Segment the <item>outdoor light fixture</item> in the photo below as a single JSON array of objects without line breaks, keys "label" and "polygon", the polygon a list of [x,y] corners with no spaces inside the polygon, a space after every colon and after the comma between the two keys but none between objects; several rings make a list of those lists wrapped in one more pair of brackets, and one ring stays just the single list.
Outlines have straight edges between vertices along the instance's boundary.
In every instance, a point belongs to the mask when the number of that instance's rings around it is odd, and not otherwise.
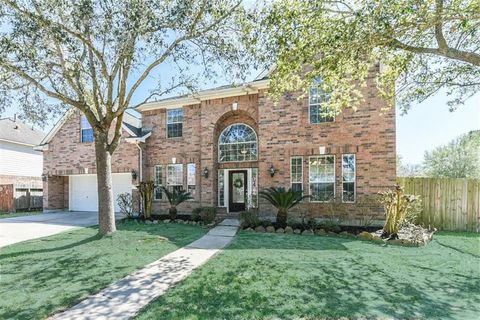
[{"label": "outdoor light fixture", "polygon": [[269,169],[269,172],[271,177],[274,177],[275,173],[279,170],[277,169],[273,166],[273,163]]},{"label": "outdoor light fixture", "polygon": [[42,181],[47,182],[48,180],[48,175],[45,173],[43,173],[41,177],[42,177]]},{"label": "outdoor light fixture", "polygon": [[132,179],[135,180],[137,179],[137,172],[133,169],[132,168],[131,173]]},{"label": "outdoor light fixture", "polygon": [[203,177],[208,178],[209,172],[208,168],[206,166],[203,170]]}]

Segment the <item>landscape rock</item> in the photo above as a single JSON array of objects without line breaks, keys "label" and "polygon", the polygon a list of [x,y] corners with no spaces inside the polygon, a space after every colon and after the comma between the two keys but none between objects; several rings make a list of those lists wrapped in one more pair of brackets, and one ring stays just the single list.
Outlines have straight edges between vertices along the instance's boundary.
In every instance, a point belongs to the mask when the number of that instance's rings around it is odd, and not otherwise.
[{"label": "landscape rock", "polygon": [[265,233],[263,232],[265,232],[265,228],[263,226],[259,226],[255,228],[255,232]]},{"label": "landscape rock", "polygon": [[163,223],[169,223],[172,221],[169,219],[165,219],[164,218]]},{"label": "landscape rock", "polygon": [[296,234],[301,234],[301,230],[299,229],[295,229],[294,232]]},{"label": "landscape rock", "polygon": [[359,234],[358,235],[359,238],[367,240],[372,240],[374,236],[371,233],[364,231]]},{"label": "landscape rock", "polygon": [[293,228],[289,226],[287,226],[284,231],[286,234],[293,234]]},{"label": "landscape rock", "polygon": [[153,220],[153,224],[158,224],[158,220]]},{"label": "landscape rock", "polygon": [[254,229],[250,227],[244,230],[248,232],[253,232],[254,230]]},{"label": "landscape rock", "polygon": [[275,232],[275,228],[272,226],[267,226],[266,231],[268,233],[273,233]]},{"label": "landscape rock", "polygon": [[[429,230],[419,226],[410,223],[405,225],[399,230],[398,235],[398,239],[383,239],[386,243],[395,245],[410,246],[423,246],[427,244],[433,239],[433,235],[436,230]],[[383,230],[379,230],[371,234],[372,236],[380,238]]]},{"label": "landscape rock", "polygon": [[274,232],[281,234],[282,234],[286,231],[282,228],[279,228]]},{"label": "landscape rock", "polygon": [[314,232],[311,230],[304,230],[302,233],[302,235],[314,235]]},{"label": "landscape rock", "polygon": [[148,224],[152,224],[152,221],[150,220],[146,220],[145,223]]},{"label": "landscape rock", "polygon": [[316,229],[315,232],[316,235],[325,235],[326,233],[327,232],[323,229]]}]

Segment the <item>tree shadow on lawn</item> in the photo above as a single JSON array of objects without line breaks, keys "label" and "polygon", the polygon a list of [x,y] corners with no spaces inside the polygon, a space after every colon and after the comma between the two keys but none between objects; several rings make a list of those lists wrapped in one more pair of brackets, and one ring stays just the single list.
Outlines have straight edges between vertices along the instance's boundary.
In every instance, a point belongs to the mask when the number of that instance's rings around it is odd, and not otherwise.
[{"label": "tree shadow on lawn", "polygon": [[54,312],[76,304],[81,300],[153,261],[195,240],[206,232],[197,227],[186,225],[140,225],[133,223],[127,223],[118,227],[120,232],[108,237],[99,236],[95,227],[74,230],[45,238],[28,241],[3,248],[0,260],[2,276],[0,280],[0,319],[29,319],[46,317]]},{"label": "tree shadow on lawn", "polygon": [[[221,254],[145,309],[139,319],[175,319],[179,318],[222,319],[303,318],[308,319],[349,317],[383,318],[474,319],[480,311],[477,305],[479,296],[480,278],[474,271],[474,265],[467,268],[470,277],[462,274],[462,269],[455,268],[463,257],[459,255],[448,256],[444,248],[437,244],[432,244],[433,248],[411,248],[388,246],[343,237],[314,237],[240,233],[236,240]],[[445,265],[445,257],[451,260]],[[438,253],[444,255],[431,258]]]}]

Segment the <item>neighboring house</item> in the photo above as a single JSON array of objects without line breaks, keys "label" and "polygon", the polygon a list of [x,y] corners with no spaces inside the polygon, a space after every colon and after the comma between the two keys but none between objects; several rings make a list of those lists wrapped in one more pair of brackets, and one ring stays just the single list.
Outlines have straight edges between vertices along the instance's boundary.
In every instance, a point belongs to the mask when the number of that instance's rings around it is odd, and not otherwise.
[{"label": "neighboring house", "polygon": [[[302,190],[311,197],[296,208],[296,212],[303,212],[311,216],[320,217],[330,213],[332,200],[344,209],[351,219],[358,219],[357,202],[362,196],[375,194],[394,185],[396,176],[395,123],[395,109],[382,111],[386,104],[379,97],[373,78],[363,90],[367,101],[356,111],[346,110],[335,117],[324,116],[319,104],[327,96],[317,87],[310,88],[310,95],[301,99],[299,92],[285,94],[276,105],[268,96],[269,79],[260,77],[254,81],[239,87],[224,87],[203,91],[193,95],[175,97],[145,104],[136,109],[142,114],[142,123],[133,126],[138,134],[125,130],[125,138],[113,156],[114,192],[125,191],[138,181],[131,181],[129,173],[134,170],[140,173],[138,179],[155,181],[157,186],[166,186],[172,189],[185,189],[192,193],[194,199],[181,205],[179,210],[188,211],[197,206],[216,206],[221,213],[241,211],[258,206],[261,212],[272,213],[274,208],[258,199],[258,191],[273,186]],[[45,209],[95,210],[96,204],[82,205],[86,190],[93,193],[95,177],[85,173],[95,173],[94,152],[92,143],[82,143],[81,137],[85,134],[79,113],[65,117],[44,142],[44,172],[49,175],[44,199]],[[158,187],[155,193],[154,211],[166,209],[169,205]],[[369,208],[371,213],[381,215],[380,204]]]},{"label": "neighboring house", "polygon": [[13,212],[19,210],[39,210],[42,206],[42,180],[43,160],[42,153],[34,150],[34,147],[42,140],[45,135],[44,133],[14,118],[0,118],[0,212]]},{"label": "neighboring house", "polygon": [[15,118],[4,118],[0,120],[0,184],[14,184],[18,187],[27,187],[42,188],[42,184],[41,177],[43,169],[43,160],[42,153],[34,150],[34,146],[38,145],[45,136],[43,132],[35,129],[30,125],[24,123]]}]

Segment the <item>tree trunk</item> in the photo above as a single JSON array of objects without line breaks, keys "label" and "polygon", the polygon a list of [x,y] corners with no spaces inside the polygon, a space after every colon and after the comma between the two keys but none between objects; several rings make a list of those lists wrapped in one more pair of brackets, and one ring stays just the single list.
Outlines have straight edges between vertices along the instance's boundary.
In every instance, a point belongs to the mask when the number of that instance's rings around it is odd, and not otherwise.
[{"label": "tree trunk", "polygon": [[277,213],[276,221],[277,227],[285,228],[287,225],[287,214],[288,214],[286,209],[279,209]]},{"label": "tree trunk", "polygon": [[116,231],[113,194],[112,184],[111,161],[111,154],[107,151],[108,139],[108,133],[102,133],[95,133],[95,143],[96,159],[97,175],[98,197],[99,221],[99,230],[100,234],[105,235],[111,234]]},{"label": "tree trunk", "polygon": [[175,220],[177,216],[177,208],[175,206],[171,206],[169,210],[170,219],[173,220]]}]

